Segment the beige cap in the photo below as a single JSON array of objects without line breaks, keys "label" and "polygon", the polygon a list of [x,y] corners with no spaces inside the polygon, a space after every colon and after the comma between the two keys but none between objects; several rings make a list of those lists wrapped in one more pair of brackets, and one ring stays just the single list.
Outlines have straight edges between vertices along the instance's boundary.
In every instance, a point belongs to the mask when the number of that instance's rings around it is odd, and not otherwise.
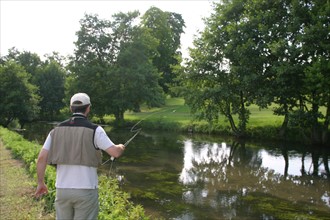
[{"label": "beige cap", "polygon": [[90,97],[85,93],[78,93],[74,94],[71,98],[70,103],[71,106],[79,107],[80,106],[90,105],[91,104],[90,99]]}]

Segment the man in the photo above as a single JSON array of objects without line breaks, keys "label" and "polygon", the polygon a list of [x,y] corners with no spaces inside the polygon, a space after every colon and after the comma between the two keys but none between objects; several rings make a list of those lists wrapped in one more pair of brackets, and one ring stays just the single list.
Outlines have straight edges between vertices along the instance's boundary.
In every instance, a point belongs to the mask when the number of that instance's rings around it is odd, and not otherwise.
[{"label": "man", "polygon": [[125,146],[121,144],[115,145],[106,134],[103,128],[90,122],[87,118],[88,113],[90,112],[91,104],[89,96],[84,93],[78,93],[73,95],[70,101],[70,109],[73,114],[69,119],[61,123],[49,133],[39,154],[37,162],[37,167],[38,185],[35,194],[37,198],[49,192],[44,181],[45,172],[47,164],[56,165],[56,197],[55,201],[56,219],[97,219],[99,206],[98,197],[98,183],[97,168],[101,161],[101,150],[105,151],[111,156],[116,158],[122,155],[123,151],[125,150]]}]

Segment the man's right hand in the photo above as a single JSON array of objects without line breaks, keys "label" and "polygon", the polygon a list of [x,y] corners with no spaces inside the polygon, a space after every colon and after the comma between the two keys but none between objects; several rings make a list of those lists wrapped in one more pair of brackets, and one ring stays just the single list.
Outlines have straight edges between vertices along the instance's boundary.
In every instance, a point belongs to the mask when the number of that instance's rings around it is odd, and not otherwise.
[{"label": "man's right hand", "polygon": [[125,146],[122,144],[116,144],[118,145],[114,145],[110,147],[107,149],[106,150],[107,153],[112,157],[117,158],[121,156],[125,149]]},{"label": "man's right hand", "polygon": [[38,198],[42,196],[43,196],[43,195],[48,193],[48,189],[46,185],[43,183],[39,184],[38,185],[35,193],[35,197]]}]

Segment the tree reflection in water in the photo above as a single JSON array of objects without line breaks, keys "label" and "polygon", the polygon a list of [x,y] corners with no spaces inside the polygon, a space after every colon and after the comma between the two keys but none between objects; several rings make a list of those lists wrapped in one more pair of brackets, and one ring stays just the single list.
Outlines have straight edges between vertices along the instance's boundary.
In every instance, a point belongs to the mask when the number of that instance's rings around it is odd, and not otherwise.
[{"label": "tree reflection in water", "polygon": [[[184,146],[184,151],[183,168],[179,177],[180,182],[188,188],[183,194],[185,202],[196,205],[206,204],[218,209],[222,209],[223,216],[230,217],[236,216],[237,209],[243,208],[240,204],[243,198],[247,198],[252,194],[259,194],[290,201],[297,204],[301,203],[314,205],[323,207],[322,210],[329,211],[330,205],[330,189],[328,155],[315,151],[310,153],[306,152],[299,153],[299,152],[282,148],[275,150],[254,149],[245,147],[245,144],[234,143],[230,146],[225,143],[217,144],[218,143],[211,144],[199,143],[186,140]],[[189,187],[197,184],[200,187]]]},{"label": "tree reflection in water", "polygon": [[[195,135],[182,137],[175,133],[167,132],[155,132],[153,133],[140,133],[129,147],[124,156],[114,164],[113,175],[120,177],[123,190],[129,192],[137,203],[141,203],[153,216],[160,216],[166,219],[295,219],[330,219],[330,193],[329,150],[325,152],[324,149],[309,149],[288,147],[284,144],[270,147],[264,144],[241,143],[225,141],[223,137],[208,137]],[[37,140],[42,144],[52,126],[45,123],[34,123],[24,131],[24,137],[32,141]],[[112,130],[110,135],[115,142],[127,139],[127,131],[116,133]],[[110,164],[101,167],[99,172],[109,173]]]}]

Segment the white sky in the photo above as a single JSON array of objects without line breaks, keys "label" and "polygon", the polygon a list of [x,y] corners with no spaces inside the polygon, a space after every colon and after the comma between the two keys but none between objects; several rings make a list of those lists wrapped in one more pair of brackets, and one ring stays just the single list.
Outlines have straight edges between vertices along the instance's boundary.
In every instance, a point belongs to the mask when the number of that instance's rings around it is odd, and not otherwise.
[{"label": "white sky", "polygon": [[84,17],[84,13],[91,14],[98,14],[100,19],[106,19],[110,20],[113,13],[138,10],[142,16],[151,6],[155,6],[163,11],[174,12],[181,14],[186,24],[185,33],[181,38],[183,56],[187,57],[187,48],[192,46],[193,39],[198,30],[204,30],[204,25],[202,18],[209,16],[212,11],[211,0],[176,0],[150,0],[146,1],[134,0],[129,1],[125,0],[120,1],[114,0],[93,1],[89,0],[82,1],[74,0],[69,1],[61,0],[54,1],[46,0],[33,1],[27,0],[0,0],[1,18],[1,22],[0,31],[1,35],[0,40],[1,56],[7,55],[9,48],[15,47],[20,51],[27,51],[37,53],[42,59],[45,54],[49,54],[55,51],[64,56],[73,54],[76,37],[75,33],[80,29],[79,21]]}]

